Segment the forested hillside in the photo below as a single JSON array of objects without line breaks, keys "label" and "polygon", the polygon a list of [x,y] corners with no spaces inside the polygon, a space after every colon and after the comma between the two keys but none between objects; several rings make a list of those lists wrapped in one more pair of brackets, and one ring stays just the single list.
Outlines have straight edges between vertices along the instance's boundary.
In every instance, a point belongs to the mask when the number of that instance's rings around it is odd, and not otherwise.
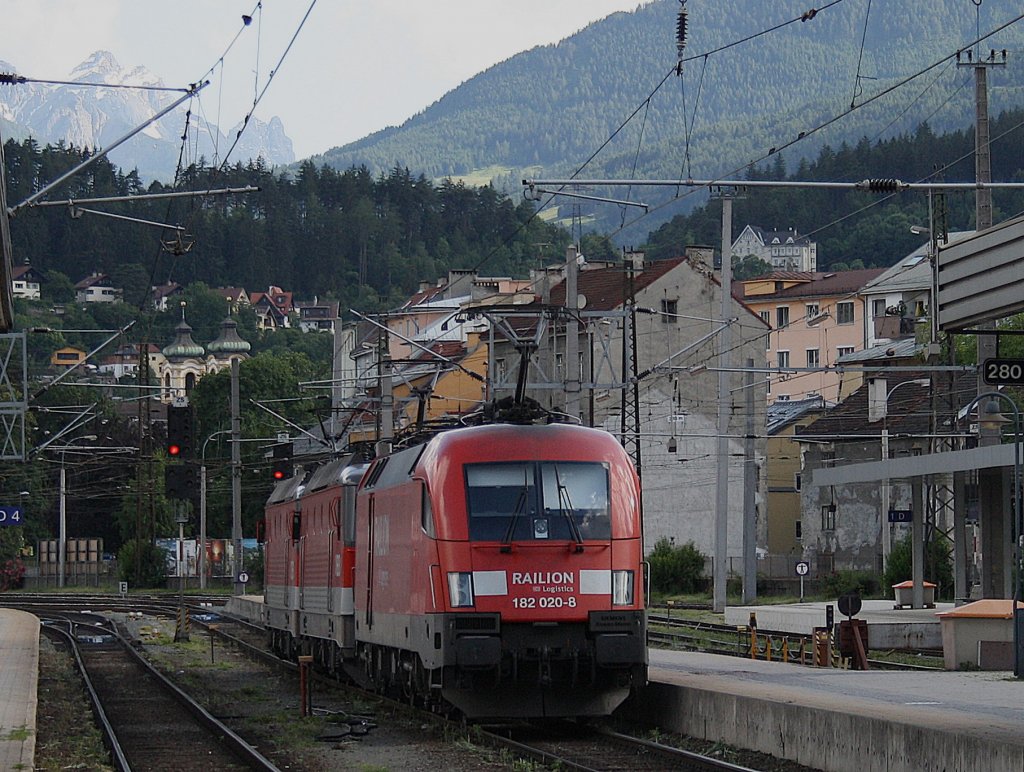
[{"label": "forested hillside", "polygon": [[[452,268],[475,268],[491,275],[525,275],[538,262],[538,244],[547,244],[547,257],[562,252],[570,237],[564,230],[535,218],[532,204],[513,201],[488,187],[472,188],[448,181],[438,185],[400,168],[374,178],[364,167],[338,171],[305,163],[295,176],[276,174],[259,164],[239,165],[224,173],[191,167],[178,188],[200,192],[211,188],[259,186],[260,193],[89,207],[147,220],[185,226],[189,235],[181,246],[172,243],[170,232],[87,214],[73,220],[65,207],[22,209],[11,223],[15,261],[27,261],[43,272],[57,270],[73,283],[95,271],[108,273],[126,292],[126,300],[137,304],[149,286],[174,281],[185,285],[199,280],[211,286],[242,286],[252,291],[278,285],[305,299],[315,295],[340,299],[343,309],[373,310],[405,300],[421,280],[433,281]],[[31,141],[5,144],[9,202],[24,201],[41,181],[54,179],[83,157],[78,149],[40,148]],[[138,179],[101,160],[52,195],[60,199],[161,192],[170,189],[156,182],[143,192]]]},{"label": "forested hillside", "polygon": [[[568,231],[537,218],[533,203],[508,197],[487,186],[479,189],[448,181],[438,184],[399,168],[374,178],[364,167],[340,171],[306,162],[295,176],[274,173],[260,165],[236,166],[226,175],[191,167],[179,186],[183,191],[254,184],[262,190],[253,194],[94,207],[147,220],[185,225],[190,235],[176,251],[167,232],[87,214],[73,220],[62,206],[20,211],[11,224],[16,260],[57,273],[47,285],[50,298],[68,299],[71,284],[94,271],[106,272],[126,291],[126,300],[137,306],[149,286],[170,281],[263,290],[272,283],[295,292],[298,298],[334,297],[342,307],[366,311],[395,306],[425,280],[432,281],[453,268],[479,268],[483,274],[525,276],[530,268],[559,258],[572,237]],[[793,228],[816,239],[821,269],[889,265],[919,245],[922,238],[909,233],[910,224],[928,225],[927,202],[923,193],[904,193],[886,197],[877,194],[798,189],[749,189],[734,204],[734,234],[747,223],[769,228]],[[749,171],[750,177],[855,181],[875,176],[914,181],[933,174],[937,159],[964,159],[942,172],[941,179],[960,180],[973,178],[973,129],[938,134],[927,125],[890,139],[823,147],[815,159],[788,172],[781,158]],[[5,145],[10,202],[26,199],[42,180],[54,179],[83,156],[79,150],[10,142]],[[720,207],[714,203],[677,216],[637,242],[654,258],[676,256],[690,243],[720,244]],[[991,120],[993,178],[1004,181],[1024,181],[1024,108],[1003,113]],[[135,174],[126,174],[102,160],[51,196],[60,199],[145,192]],[[947,227],[951,230],[973,229],[974,193],[962,192],[946,196]],[[1024,191],[995,191],[996,221],[1024,212]],[[594,258],[610,255],[608,241],[592,235],[583,244],[584,253]],[[170,189],[154,183],[148,193]]]},{"label": "forested hillside", "polygon": [[[770,229],[794,228],[818,242],[818,270],[889,266],[919,246],[925,237],[910,233],[910,225],[929,226],[927,196],[922,192],[905,192],[892,195],[836,190],[786,188],[774,189],[746,189],[733,205],[734,236],[748,223]],[[894,178],[913,182],[932,176],[938,161],[962,159],[935,177],[939,181],[972,180],[974,173],[974,131],[964,130],[938,135],[926,124],[912,133],[873,143],[865,138],[857,143],[823,148],[813,162],[803,162],[789,175],[780,161],[752,171],[749,178],[768,179],[857,181],[870,178]],[[721,243],[721,205],[711,204],[674,218],[650,234],[648,251],[655,258],[677,255],[680,244]],[[1024,183],[1024,108],[1003,113],[990,122],[993,180]],[[974,229],[975,199],[973,190],[949,193],[935,207],[937,214],[945,207],[945,226],[949,231]],[[994,222],[1024,213],[1024,190],[994,190]]]},{"label": "forested hillside", "polygon": [[[711,177],[725,174],[917,72],[973,41],[979,22],[983,32],[1003,24],[1019,10],[999,3],[985,3],[976,21],[976,6],[963,0],[936,0],[925,7],[911,0],[892,0],[870,6],[853,0],[832,4],[804,22],[798,21],[723,51],[718,48],[802,16],[810,7],[802,0],[689,0],[687,4],[689,25],[682,78],[673,75],[646,105],[644,100],[676,65],[675,21],[678,0],[655,0],[630,13],[620,13],[593,24],[559,44],[535,48],[499,64],[469,80],[408,121],[317,157],[337,168],[364,164],[373,172],[399,166],[436,178],[497,166],[508,168],[514,182],[523,171],[560,176],[579,168],[638,107],[637,117],[590,163],[584,176]],[[892,136],[928,120],[936,130],[958,128],[973,118],[971,73],[948,62],[923,77],[797,144],[786,156],[792,167],[803,157],[813,157],[822,144]],[[989,76],[993,111],[1024,104],[1023,63],[1012,60],[1007,68],[993,68]],[[984,43],[984,48],[1024,49],[1024,24],[1016,23]]]}]

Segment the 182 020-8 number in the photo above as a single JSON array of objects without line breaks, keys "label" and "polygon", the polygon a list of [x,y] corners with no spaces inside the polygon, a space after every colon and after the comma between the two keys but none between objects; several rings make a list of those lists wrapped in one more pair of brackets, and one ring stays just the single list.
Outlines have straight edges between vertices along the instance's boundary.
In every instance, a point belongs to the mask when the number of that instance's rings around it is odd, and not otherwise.
[{"label": "182 020-8 number", "polygon": [[575,608],[577,605],[577,600],[575,596],[561,597],[563,596],[542,596],[538,597],[515,597],[512,599],[513,607],[519,609],[550,608]]}]

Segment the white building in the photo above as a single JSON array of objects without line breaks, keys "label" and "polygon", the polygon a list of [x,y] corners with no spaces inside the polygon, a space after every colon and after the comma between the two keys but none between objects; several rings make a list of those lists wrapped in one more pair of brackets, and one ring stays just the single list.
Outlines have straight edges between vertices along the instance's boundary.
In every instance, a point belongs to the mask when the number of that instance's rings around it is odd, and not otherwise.
[{"label": "white building", "polygon": [[795,229],[780,231],[767,231],[757,226],[747,224],[731,247],[733,256],[741,258],[751,254],[770,264],[772,270],[812,272],[816,271],[817,245],[806,236],[800,236]]}]

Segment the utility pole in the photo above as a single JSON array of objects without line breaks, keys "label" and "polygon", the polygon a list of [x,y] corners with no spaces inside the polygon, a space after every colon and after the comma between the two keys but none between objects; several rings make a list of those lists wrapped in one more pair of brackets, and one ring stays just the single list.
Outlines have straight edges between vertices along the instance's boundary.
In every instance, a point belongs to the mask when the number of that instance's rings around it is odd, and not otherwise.
[{"label": "utility pole", "polygon": [[744,604],[749,604],[756,600],[757,594],[756,579],[757,575],[756,540],[756,487],[754,405],[754,359],[746,358],[744,384],[746,420],[746,428],[744,446],[743,513],[743,563],[744,567],[742,600]]},{"label": "utility pole", "polygon": [[[1010,545],[1007,538],[1009,514],[1004,500],[1005,474],[1003,469],[995,467],[978,470],[979,511],[981,527],[982,577],[981,595],[986,598],[1010,597],[1011,591],[1010,573],[1007,569],[1011,561]],[[990,67],[1006,66],[1006,53],[998,60],[994,50],[983,61],[980,48],[966,52],[966,61],[958,54],[958,67],[972,67],[975,77],[975,140],[976,182],[980,184],[991,183],[991,160],[987,84],[987,72]],[[992,227],[992,194],[989,188],[983,186],[976,189],[976,230],[980,232]],[[998,355],[998,337],[993,334],[977,335],[977,356],[979,364]],[[983,429],[979,421],[979,445],[990,446],[999,443],[998,430]],[[979,378],[977,386],[979,396],[987,391],[988,386]],[[977,406],[980,415],[985,409],[989,400],[985,400]],[[986,322],[979,327],[994,330],[994,322]]]},{"label": "utility pole", "polygon": [[724,193],[721,197],[723,207],[722,214],[721,280],[721,312],[723,327],[719,337],[718,375],[717,454],[717,476],[714,539],[713,584],[713,611],[718,613],[724,612],[726,603],[728,528],[729,444],[729,420],[731,412],[731,351],[732,341],[730,320],[732,315],[731,288],[731,241],[732,197]]},{"label": "utility pole", "polygon": [[239,394],[239,358],[231,358],[230,404],[231,418],[231,472],[232,494],[232,539],[234,555],[233,577],[233,594],[242,595],[245,591],[245,584],[238,579],[243,569],[242,541],[241,502],[241,441]]},{"label": "utility pole", "polygon": [[575,418],[580,418],[580,393],[581,387],[579,345],[579,334],[580,328],[579,313],[578,276],[580,254],[574,244],[567,247],[566,262],[566,295],[565,299],[566,321],[566,331],[564,384],[566,395],[566,413]]}]

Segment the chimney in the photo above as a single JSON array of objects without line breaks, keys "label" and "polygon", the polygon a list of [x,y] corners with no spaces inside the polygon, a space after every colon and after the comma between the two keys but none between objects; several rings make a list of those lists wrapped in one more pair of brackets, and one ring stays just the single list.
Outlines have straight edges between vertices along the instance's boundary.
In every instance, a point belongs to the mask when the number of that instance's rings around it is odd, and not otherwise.
[{"label": "chimney", "polygon": [[638,251],[630,248],[624,252],[624,263],[632,265],[634,276],[636,276],[642,273],[644,269],[644,263],[645,253],[642,251]]},{"label": "chimney", "polygon": [[868,421],[872,423],[886,418],[887,414],[887,380],[883,378],[874,378],[868,380],[868,391],[867,395],[868,403]]}]

